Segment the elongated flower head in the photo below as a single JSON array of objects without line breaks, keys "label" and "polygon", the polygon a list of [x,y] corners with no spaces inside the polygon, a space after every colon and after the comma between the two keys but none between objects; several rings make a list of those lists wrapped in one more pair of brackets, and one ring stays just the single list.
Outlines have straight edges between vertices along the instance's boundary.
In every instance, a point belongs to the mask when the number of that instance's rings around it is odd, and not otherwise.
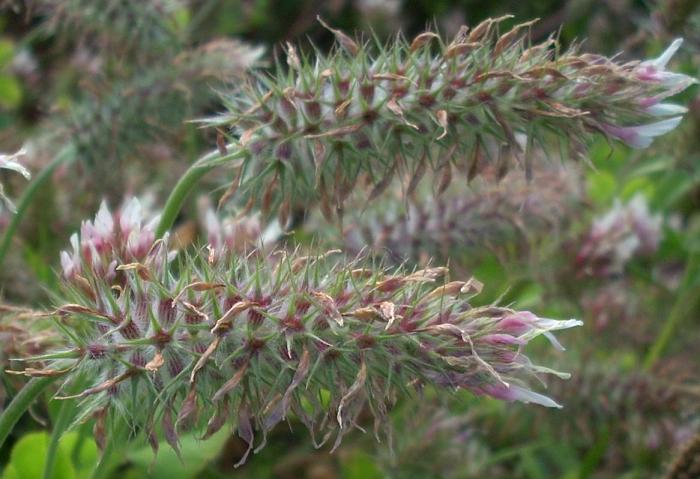
[{"label": "elongated flower head", "polygon": [[177,0],[68,0],[58,2],[48,0],[27,0],[28,13],[39,13],[44,21],[42,26],[49,34],[65,34],[76,37],[90,45],[97,44],[103,49],[115,54],[132,56],[135,61],[153,59],[153,57],[176,49],[183,40],[178,33],[177,16],[185,6],[184,2]]},{"label": "elongated flower head", "polygon": [[72,108],[70,118],[55,118],[52,127],[61,130],[75,146],[79,159],[92,168],[102,168],[105,175],[115,177],[122,172],[114,171],[114,161],[129,159],[138,148],[168,138],[195,111],[208,105],[216,94],[211,88],[226,81],[241,80],[246,74],[247,69],[258,63],[263,49],[234,40],[214,40],[196,48],[179,49],[168,56],[160,54],[158,62],[152,61],[147,68],[126,78],[119,78],[80,101]]},{"label": "elongated flower head", "polygon": [[496,468],[489,464],[490,452],[472,413],[463,414],[449,408],[439,402],[425,398],[419,406],[408,405],[392,413],[396,423],[394,430],[394,439],[391,450],[386,447],[372,447],[377,465],[385,472],[385,477],[400,479],[410,479],[418,477],[438,477],[446,479],[456,479],[468,477],[496,477]]},{"label": "elongated flower head", "polygon": [[403,191],[398,186],[389,188],[385,196],[371,201],[357,197],[349,199],[342,237],[336,239],[338,229],[333,224],[329,227],[319,213],[312,216],[309,225],[309,231],[320,231],[345,250],[355,253],[366,251],[385,256],[397,263],[408,261],[414,264],[423,264],[432,259],[459,264],[460,258],[480,257],[479,252],[516,247],[519,255],[526,253],[530,241],[553,236],[563,227],[581,203],[581,189],[577,182],[576,175],[569,171],[536,169],[534,179],[529,181],[518,171],[511,171],[498,182],[493,171],[482,171],[484,177],[476,179],[471,185],[456,183],[441,194],[432,186],[441,184],[441,178],[426,173],[426,182],[407,199],[402,199]]},{"label": "elongated flower head", "polygon": [[[264,446],[266,433],[276,424],[293,415],[309,428],[317,444],[334,438],[335,446],[355,424],[362,407],[369,407],[380,431],[388,409],[397,397],[426,386],[449,390],[465,389],[477,394],[559,408],[555,401],[530,389],[529,382],[546,374],[568,375],[533,364],[523,351],[531,339],[543,334],[558,348],[562,348],[550,332],[579,325],[579,320],[557,321],[540,318],[531,313],[496,306],[474,307],[469,301],[482,287],[475,279],[465,282],[449,280],[447,268],[436,267],[419,270],[387,269],[378,264],[331,254],[311,258],[294,253],[213,256],[201,251],[175,262],[168,253],[167,241],[157,241],[137,263],[124,247],[111,247],[102,259],[103,264],[117,263],[109,275],[96,268],[83,268],[80,276],[66,281],[66,303],[58,306],[54,314],[69,346],[44,357],[48,365],[43,370],[27,369],[24,374],[63,376],[67,392],[77,377],[90,377],[90,384],[74,396],[81,399],[82,417],[101,411],[123,416],[136,428],[147,431],[155,448],[159,434],[177,449],[177,431],[196,427],[207,436],[230,422],[252,449]],[[92,258],[92,249],[77,249],[83,263]],[[262,434],[262,441],[254,441],[254,430]]]},{"label": "elongated flower head", "polygon": [[[697,375],[683,366],[674,368],[667,365],[652,372],[624,371],[608,366],[601,369],[599,365],[581,363],[574,378],[563,389],[557,384],[552,384],[552,392],[556,392],[576,414],[566,418],[560,418],[554,425],[563,432],[568,429],[573,442],[583,441],[591,445],[606,427],[611,439],[604,467],[619,467],[627,462],[626,455],[648,454],[650,461],[654,455],[657,460],[668,460],[668,450],[681,444],[700,427],[700,409],[693,391],[697,386]],[[617,474],[610,472],[612,476],[623,473],[621,469],[616,469]]]},{"label": "elongated flower head", "polygon": [[498,32],[502,19],[487,19],[469,31],[465,26],[449,44],[432,31],[421,34],[409,42],[399,37],[387,47],[360,43],[333,28],[339,45],[330,55],[303,56],[288,44],[288,70],[280,66],[271,74],[261,72],[248,88],[239,89],[227,98],[230,112],[208,121],[212,125],[231,127],[234,151],[228,156],[238,168],[231,189],[266,213],[276,210],[284,221],[295,204],[319,199],[326,214],[342,211],[343,203],[357,184],[370,188],[373,198],[399,173],[412,177],[411,186],[417,185],[426,170],[442,170],[451,164],[466,176],[480,151],[490,144],[507,144],[530,171],[533,146],[545,145],[554,138],[567,140],[575,153],[583,150],[588,139],[598,132],[639,147],[648,146],[652,139],[675,128],[685,110],[660,102],[696,81],[690,77],[665,70],[669,59],[681,44],[677,41],[655,61],[623,63],[598,55],[580,53],[574,49],[559,53],[555,38],[533,46],[524,34],[532,22],[518,25],[505,33]]}]

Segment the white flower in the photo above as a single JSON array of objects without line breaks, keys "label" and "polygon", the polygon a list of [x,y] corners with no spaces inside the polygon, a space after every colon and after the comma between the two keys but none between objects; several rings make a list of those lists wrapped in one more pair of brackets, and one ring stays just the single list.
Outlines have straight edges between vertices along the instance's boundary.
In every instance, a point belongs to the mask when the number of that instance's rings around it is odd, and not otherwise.
[{"label": "white flower", "polygon": [[645,66],[652,67],[659,70],[664,70],[670,60],[675,54],[679,49],[683,42],[683,38],[676,38],[671,44],[659,57],[653,60],[648,60],[641,63],[641,66]]},{"label": "white flower", "polygon": [[684,115],[688,110],[686,107],[679,105],[668,103],[660,103],[653,105],[649,106],[646,110],[650,115],[664,117],[669,116],[680,115]]},{"label": "white flower", "polygon": [[143,207],[143,203],[148,203],[148,199],[143,202],[136,198],[129,198],[115,214],[110,211],[106,203],[102,202],[94,220],[86,220],[82,222],[79,236],[74,234],[71,238],[72,254],[67,251],[61,252],[61,264],[65,278],[70,278],[81,271],[83,264],[89,270],[106,278],[114,276],[117,263],[108,261],[111,256],[118,256],[120,261],[132,262],[142,260],[150,251],[155,240],[155,230],[160,217],[152,215],[148,209]]},{"label": "white flower", "polygon": [[606,275],[618,273],[624,270],[625,265],[636,256],[652,254],[658,249],[662,236],[663,216],[651,212],[646,199],[642,194],[637,194],[624,205],[617,200],[608,213],[594,220],[591,230],[578,255],[578,261],[590,269],[590,273]]},{"label": "white flower", "polygon": [[73,250],[72,254],[67,251],[61,251],[60,258],[61,265],[64,277],[68,278],[72,278],[74,275],[79,273],[81,268],[80,251],[79,240],[78,235],[75,233],[70,236],[70,242]]},{"label": "white flower", "polygon": [[484,393],[501,400],[512,402],[513,401],[536,404],[546,407],[555,408],[562,408],[562,406],[547,396],[535,392],[529,389],[513,384],[491,384],[480,387]]},{"label": "white flower", "polygon": [[566,320],[556,320],[545,318],[541,318],[528,311],[522,311],[512,314],[501,319],[499,326],[502,331],[506,333],[516,335],[518,339],[528,341],[540,335],[544,335],[557,350],[564,351],[565,349],[558,341],[551,331],[566,329],[583,325],[582,321],[574,319]]},{"label": "white flower", "polygon": [[690,85],[697,82],[697,80],[685,74],[668,71],[666,69],[667,64],[680,47],[684,39],[679,38],[674,40],[671,44],[658,58],[640,63],[637,72],[638,77],[644,81],[656,82],[670,89],[660,97],[661,98],[672,95],[686,88]]},{"label": "white flower", "polygon": [[31,175],[29,171],[25,167],[19,163],[18,159],[27,155],[27,151],[25,147],[22,147],[20,150],[13,154],[9,155],[4,154],[0,154],[0,168],[9,169],[17,172],[21,174],[28,180],[30,179]]},{"label": "white flower", "polygon": [[677,127],[682,120],[682,116],[676,116],[656,122],[643,125],[626,127],[620,127],[612,125],[603,125],[603,129],[609,134],[616,137],[630,146],[637,149],[643,149],[649,147],[654,139],[671,131]]},{"label": "white flower", "polygon": [[[0,168],[14,171],[19,173],[28,180],[30,179],[31,175],[28,169],[23,166],[18,160],[18,159],[27,155],[27,150],[23,146],[20,150],[13,154],[8,155],[6,154],[0,154]],[[15,210],[14,205],[4,193],[4,189],[2,183],[0,183],[0,207],[4,202],[13,213]]]},{"label": "white flower", "polygon": [[102,201],[99,209],[94,221],[94,229],[99,238],[104,241],[108,241],[114,233],[114,222],[112,214],[109,210],[105,201]]},{"label": "white flower", "polygon": [[119,213],[119,224],[122,235],[128,237],[132,231],[136,231],[140,230],[143,216],[143,213],[140,201],[135,197],[128,200]]}]

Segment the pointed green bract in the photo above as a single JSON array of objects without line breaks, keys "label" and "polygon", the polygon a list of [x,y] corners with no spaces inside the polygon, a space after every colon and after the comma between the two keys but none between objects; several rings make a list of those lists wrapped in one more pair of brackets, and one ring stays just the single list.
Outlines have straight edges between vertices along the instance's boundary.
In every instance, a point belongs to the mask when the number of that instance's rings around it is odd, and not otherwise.
[{"label": "pointed green bract", "polygon": [[[356,42],[335,29],[337,48],[330,54],[303,55],[287,44],[288,69],[279,65],[272,73],[260,72],[251,84],[225,97],[229,112],[203,122],[220,127],[229,127],[236,147],[246,151],[246,161],[236,167],[234,186],[241,203],[259,207],[265,214],[278,213],[284,225],[291,209],[318,201],[327,217],[342,212],[345,199],[358,187],[374,198],[399,175],[407,179],[409,192],[419,183],[426,170],[442,170],[450,163],[459,175],[470,176],[475,156],[507,146],[530,174],[532,146],[547,148],[560,141],[568,145],[568,157],[577,158],[585,151],[589,139],[598,134],[641,148],[676,127],[686,109],[661,102],[695,82],[690,76],[666,71],[666,64],[681,44],[677,40],[656,60],[626,63],[573,49],[561,52],[555,38],[533,45],[526,34],[532,22],[518,25],[503,34],[501,19],[488,19],[469,31],[465,26],[449,44],[432,32],[423,33],[410,42],[400,37],[388,45]],[[497,162],[492,152],[484,161]]]},{"label": "pointed green bract", "polygon": [[553,373],[564,378],[569,376],[532,364],[522,350],[536,336],[545,335],[556,348],[563,349],[550,332],[580,325],[579,320],[556,321],[500,306],[472,307],[471,300],[483,287],[477,280],[454,281],[443,266],[416,270],[390,268],[368,258],[349,258],[334,252],[308,257],[296,252],[269,255],[254,251],[246,255],[231,251],[223,240],[178,260],[170,252],[167,238],[153,241],[153,224],[142,220],[136,201],[131,199],[117,216],[103,206],[93,221],[84,221],[80,234],[74,236],[72,253],[63,253],[65,303],[58,305],[54,314],[65,338],[57,360],[47,353],[44,369],[26,368],[24,375],[62,378],[65,383],[60,391],[72,391],[78,378],[90,378],[86,386],[63,399],[79,399],[77,423],[95,414],[98,420],[96,439],[109,437],[111,426],[122,418],[138,430],[145,431],[154,448],[163,437],[177,451],[179,432],[192,429],[207,437],[227,424],[234,424],[251,449],[263,447],[268,430],[292,415],[308,427],[317,443],[333,440],[335,445],[355,426],[364,407],[369,407],[380,429],[387,424],[386,412],[399,397],[426,386],[444,390],[462,389],[508,401],[530,402],[549,407],[561,407],[555,401],[530,389],[530,377]]}]

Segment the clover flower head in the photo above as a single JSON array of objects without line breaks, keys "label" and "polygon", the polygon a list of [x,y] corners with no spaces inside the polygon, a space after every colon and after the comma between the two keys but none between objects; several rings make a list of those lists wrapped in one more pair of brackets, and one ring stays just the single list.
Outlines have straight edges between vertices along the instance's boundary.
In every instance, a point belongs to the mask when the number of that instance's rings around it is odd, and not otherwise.
[{"label": "clover flower head", "polygon": [[456,184],[441,190],[445,184],[444,177],[450,177],[454,172],[447,166],[441,174],[433,175],[426,173],[426,184],[418,187],[409,198],[402,199],[406,185],[395,185],[389,188],[380,202],[365,198],[349,198],[344,223],[343,235],[338,242],[336,227],[328,227],[320,212],[314,213],[309,222],[311,228],[328,234],[328,240],[336,241],[343,250],[357,253],[364,251],[378,254],[399,263],[406,261],[423,265],[432,258],[442,262],[468,251],[473,256],[486,249],[499,247],[505,244],[527,253],[527,245],[533,239],[557,233],[564,226],[581,200],[581,189],[575,173],[568,168],[554,169],[537,168],[530,182],[520,171],[510,171],[499,179],[497,173],[486,167],[470,185]]},{"label": "clover flower head", "polygon": [[665,69],[681,42],[676,40],[657,60],[623,63],[598,55],[580,53],[574,49],[559,52],[554,37],[536,45],[528,41],[527,32],[532,22],[517,25],[503,34],[496,27],[504,18],[486,20],[470,30],[465,26],[451,42],[432,32],[425,32],[408,41],[400,37],[388,46],[357,42],[341,32],[326,25],[336,36],[337,46],[330,55],[301,56],[292,45],[287,45],[288,70],[280,64],[274,74],[257,73],[248,86],[236,90],[226,97],[229,112],[217,118],[202,120],[213,126],[228,127],[236,153],[229,156],[236,172],[230,187],[244,203],[260,207],[264,217],[275,211],[285,220],[295,206],[317,200],[326,216],[342,215],[345,203],[359,184],[367,185],[375,198],[403,170],[412,178],[411,185],[420,184],[426,172],[441,170],[447,164],[468,176],[472,160],[484,146],[506,144],[523,159],[527,172],[533,155],[527,145],[544,144],[556,139],[566,139],[573,152],[581,152],[596,132],[638,148],[647,148],[653,140],[677,127],[685,110],[679,106],[660,102],[696,82],[691,77]]},{"label": "clover flower head", "polygon": [[[448,268],[431,267],[420,270],[384,267],[361,257],[347,258],[334,251],[318,256],[304,256],[298,252],[209,254],[200,249],[175,260],[170,256],[166,239],[153,242],[144,257],[134,258],[125,248],[119,219],[102,208],[96,219],[73,238],[81,271],[65,278],[65,302],[54,310],[65,334],[65,348],[43,355],[45,369],[25,369],[27,376],[63,376],[64,389],[74,387],[75,378],[91,377],[91,384],[69,398],[81,400],[82,419],[94,413],[99,418],[128,411],[130,423],[147,434],[157,449],[159,432],[177,450],[179,431],[195,429],[207,437],[225,425],[233,423],[251,451],[263,448],[269,429],[293,415],[309,429],[317,446],[333,439],[336,448],[346,433],[357,426],[359,414],[367,406],[374,416],[378,433],[388,424],[387,412],[398,396],[416,388],[432,387],[452,391],[459,389],[508,401],[520,401],[558,408],[560,404],[534,390],[529,380],[553,374],[564,379],[569,376],[535,364],[524,353],[530,340],[542,334],[561,350],[552,332],[580,325],[580,320],[556,321],[506,307],[472,305],[472,299],[483,287],[477,280],[451,281]],[[100,264],[95,265],[96,241],[111,246],[98,252]]]}]

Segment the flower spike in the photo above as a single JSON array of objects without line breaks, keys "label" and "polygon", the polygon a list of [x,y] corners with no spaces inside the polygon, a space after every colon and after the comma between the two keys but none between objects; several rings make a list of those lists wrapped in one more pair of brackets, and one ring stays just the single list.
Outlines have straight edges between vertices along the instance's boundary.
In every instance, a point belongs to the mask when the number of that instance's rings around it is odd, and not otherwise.
[{"label": "flower spike", "polygon": [[[379,424],[387,422],[386,412],[399,395],[415,388],[462,389],[508,401],[524,401],[557,408],[560,404],[530,389],[527,378],[556,372],[534,365],[523,352],[531,339],[544,334],[557,346],[551,332],[581,325],[580,320],[555,321],[505,307],[471,305],[472,298],[481,288],[479,281],[449,281],[447,268],[435,267],[419,270],[373,266],[368,270],[362,257],[346,258],[334,253],[311,258],[294,252],[279,255],[220,253],[212,257],[203,249],[179,261],[169,260],[167,240],[155,242],[144,256],[134,257],[123,234],[114,234],[119,223],[102,208],[95,223],[86,223],[75,239],[81,272],[64,276],[65,302],[55,310],[65,334],[64,348],[44,356],[61,358],[61,369],[49,359],[42,370],[28,368],[23,372],[28,376],[64,375],[66,391],[76,378],[92,377],[92,381],[72,397],[80,400],[85,415],[128,411],[132,424],[147,432],[161,423],[169,444],[177,444],[177,432],[194,428],[210,435],[230,418],[253,449],[260,450],[271,427],[292,416],[326,439],[336,435],[336,447],[347,432],[357,425],[360,411],[368,404]],[[87,267],[98,250],[100,264],[114,267]],[[253,447],[253,433],[262,433],[262,440]],[[66,368],[66,357],[74,363]]]},{"label": "flower spike", "polygon": [[483,146],[505,144],[519,156],[529,156],[522,143],[543,145],[556,138],[570,142],[572,152],[583,152],[586,142],[599,132],[637,148],[647,148],[654,139],[677,127],[685,109],[661,101],[697,82],[691,77],[665,69],[682,42],[676,40],[657,60],[623,63],[598,55],[584,54],[572,49],[559,54],[555,38],[532,46],[527,39],[527,22],[501,35],[493,26],[504,19],[489,19],[470,30],[464,29],[449,43],[431,32],[423,33],[410,42],[400,38],[386,47],[353,41],[346,35],[323,24],[336,35],[338,46],[330,55],[305,56],[288,46],[289,70],[278,64],[278,72],[259,72],[250,84],[225,97],[229,112],[203,122],[230,130],[233,147],[243,150],[245,161],[237,165],[233,187],[244,204],[259,206],[265,216],[277,211],[286,220],[290,208],[319,201],[326,215],[343,212],[344,202],[358,184],[377,195],[399,174],[410,177],[409,191],[419,183],[427,170],[442,170],[447,163],[471,178],[470,158]]}]

